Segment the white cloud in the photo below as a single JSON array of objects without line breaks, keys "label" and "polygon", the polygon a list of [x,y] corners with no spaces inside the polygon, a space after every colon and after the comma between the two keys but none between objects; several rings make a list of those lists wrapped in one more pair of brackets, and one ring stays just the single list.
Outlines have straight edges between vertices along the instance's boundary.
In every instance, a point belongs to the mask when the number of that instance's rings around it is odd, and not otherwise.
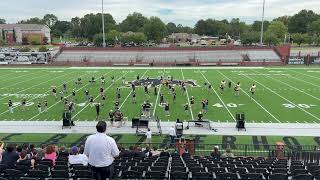
[{"label": "white cloud", "polygon": [[[116,21],[120,22],[130,13],[139,12],[149,17],[152,16],[158,16],[166,22],[173,22],[193,26],[197,20],[210,18],[223,19],[239,18],[243,21],[250,22],[261,18],[262,0],[105,0],[105,12],[111,13]],[[62,20],[69,20],[73,17],[78,16],[80,17],[88,13],[96,13],[101,11],[101,0],[9,0],[4,0],[0,3],[1,15],[0,13],[1,18],[5,18],[8,22],[12,23],[24,19],[37,16],[41,18],[44,14],[51,13],[55,14]],[[308,9],[313,10],[318,13],[320,13],[320,0],[266,0],[266,18],[269,19],[284,15],[292,15],[303,9]],[[162,14],[160,13],[162,9],[168,9],[172,13],[166,14]]]}]

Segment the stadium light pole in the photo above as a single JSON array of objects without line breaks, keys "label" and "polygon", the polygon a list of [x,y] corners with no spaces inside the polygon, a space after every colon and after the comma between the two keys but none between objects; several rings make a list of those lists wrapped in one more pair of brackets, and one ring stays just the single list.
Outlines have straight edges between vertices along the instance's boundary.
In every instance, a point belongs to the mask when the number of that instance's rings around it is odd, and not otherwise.
[{"label": "stadium light pole", "polygon": [[105,34],[105,30],[104,15],[104,0],[102,0],[102,26],[103,40],[103,44],[102,44],[104,48],[106,47]]},{"label": "stadium light pole", "polygon": [[263,46],[263,39],[264,27],[264,23],[265,9],[265,0],[263,0],[263,7],[262,14],[261,29],[260,44],[260,46]]}]

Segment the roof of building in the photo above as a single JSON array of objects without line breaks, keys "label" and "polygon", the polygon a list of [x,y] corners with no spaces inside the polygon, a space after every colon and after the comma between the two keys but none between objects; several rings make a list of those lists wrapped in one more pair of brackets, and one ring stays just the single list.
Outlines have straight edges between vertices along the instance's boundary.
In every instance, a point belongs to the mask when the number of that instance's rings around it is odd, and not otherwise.
[{"label": "roof of building", "polygon": [[44,28],[48,28],[48,29],[50,28],[46,25],[36,24],[0,24],[0,29],[9,30],[11,30],[15,28],[20,28],[22,30],[42,30]]}]

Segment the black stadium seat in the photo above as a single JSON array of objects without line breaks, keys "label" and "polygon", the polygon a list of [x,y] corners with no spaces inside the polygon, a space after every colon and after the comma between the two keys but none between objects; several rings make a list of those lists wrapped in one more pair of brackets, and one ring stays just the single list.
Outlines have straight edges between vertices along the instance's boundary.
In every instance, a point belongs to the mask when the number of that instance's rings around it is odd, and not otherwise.
[{"label": "black stadium seat", "polygon": [[175,171],[173,172],[171,172],[170,175],[170,179],[174,180],[172,179],[179,180],[177,179],[182,180],[187,180],[189,178],[189,174],[187,172],[183,172]]},{"label": "black stadium seat", "polygon": [[294,176],[293,175],[292,180],[313,180],[314,178],[315,177],[309,174],[299,174]]},{"label": "black stadium seat", "polygon": [[51,174],[52,177],[55,178],[69,178],[69,172],[66,168],[66,170],[53,170]]},{"label": "black stadium seat", "polygon": [[269,180],[288,180],[288,175],[287,174],[277,173],[273,173],[275,174],[271,174],[269,177]]},{"label": "black stadium seat", "polygon": [[248,174],[243,174],[241,175],[241,179],[246,180],[263,180],[265,179],[263,175],[264,174],[256,173],[246,173]]},{"label": "black stadium seat", "polygon": [[18,170],[14,169],[6,169],[5,173],[8,180],[17,180],[24,176],[24,173]]},{"label": "black stadium seat", "polygon": [[216,180],[236,180],[240,179],[238,175],[235,173],[223,173],[221,174],[216,174]]},{"label": "black stadium seat", "polygon": [[213,179],[213,175],[212,173],[204,172],[194,172],[196,173],[192,173],[192,179],[195,180],[206,180]]},{"label": "black stadium seat", "polygon": [[147,171],[145,175],[145,178],[148,179],[165,179],[166,177],[166,173],[157,171]]}]

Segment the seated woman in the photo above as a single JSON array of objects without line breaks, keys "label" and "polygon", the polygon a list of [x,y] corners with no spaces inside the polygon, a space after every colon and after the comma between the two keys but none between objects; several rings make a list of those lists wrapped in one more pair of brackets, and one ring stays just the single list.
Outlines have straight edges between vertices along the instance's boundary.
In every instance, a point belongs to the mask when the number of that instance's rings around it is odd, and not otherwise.
[{"label": "seated woman", "polygon": [[33,159],[28,159],[27,154],[28,156],[27,151],[23,150],[21,153],[20,151],[19,158],[17,161],[17,165],[22,165],[30,167],[33,169],[34,169],[35,164],[35,160]]},{"label": "seated woman", "polygon": [[54,166],[55,164],[55,160],[56,162],[57,156],[56,149],[54,145],[48,145],[46,149],[44,159],[52,160],[53,164]]}]

